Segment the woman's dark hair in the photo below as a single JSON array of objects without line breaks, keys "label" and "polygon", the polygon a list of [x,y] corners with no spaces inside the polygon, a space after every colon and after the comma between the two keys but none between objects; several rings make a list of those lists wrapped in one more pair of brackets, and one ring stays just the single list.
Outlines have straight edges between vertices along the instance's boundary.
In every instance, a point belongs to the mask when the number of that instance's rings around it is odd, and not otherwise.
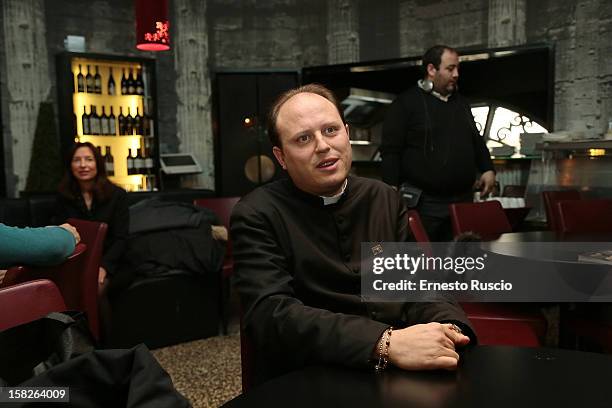
[{"label": "woman's dark hair", "polygon": [[97,173],[94,181],[93,194],[97,201],[107,201],[111,196],[113,191],[112,184],[107,178],[104,160],[97,148],[91,142],[77,142],[71,148],[65,162],[65,172],[58,189],[59,193],[63,196],[72,200],[77,199],[81,194],[80,187],[72,171],[71,162],[77,150],[82,147],[89,148],[93,153],[95,160]]},{"label": "woman's dark hair", "polygon": [[312,93],[320,96],[331,102],[336,108],[343,123],[345,123],[345,121],[342,108],[333,92],[324,86],[320,84],[313,83],[289,90],[277,97],[270,109],[267,122],[267,128],[268,136],[272,145],[275,146],[281,147],[281,143],[277,128],[277,120],[280,109],[292,97],[301,93]]}]

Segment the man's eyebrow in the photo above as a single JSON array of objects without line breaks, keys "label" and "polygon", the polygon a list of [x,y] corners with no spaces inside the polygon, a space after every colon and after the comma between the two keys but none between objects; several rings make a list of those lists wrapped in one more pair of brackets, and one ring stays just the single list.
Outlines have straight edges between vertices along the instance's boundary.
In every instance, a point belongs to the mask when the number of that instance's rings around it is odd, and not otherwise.
[{"label": "man's eyebrow", "polygon": [[335,120],[333,120],[325,123],[324,122],[323,127],[331,127],[329,126],[337,127],[341,127],[342,125],[342,121],[339,119]]}]

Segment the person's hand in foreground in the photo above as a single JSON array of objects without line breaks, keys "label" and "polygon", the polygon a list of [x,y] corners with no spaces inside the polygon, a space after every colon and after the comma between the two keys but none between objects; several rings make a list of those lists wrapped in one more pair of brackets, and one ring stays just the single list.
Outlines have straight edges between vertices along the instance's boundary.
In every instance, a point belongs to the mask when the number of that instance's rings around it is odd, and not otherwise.
[{"label": "person's hand in foreground", "polygon": [[452,370],[456,369],[460,357],[454,349],[469,344],[470,338],[454,330],[453,325],[433,322],[433,323],[415,325],[403,329],[393,330],[388,350],[389,362],[397,367],[407,370],[428,370],[441,369]]},{"label": "person's hand in foreground", "polygon": [[79,243],[80,241],[80,236],[78,232],[75,227],[67,223],[63,223],[65,224],[61,224],[60,227],[63,228],[69,232],[74,236],[75,240],[75,245]]}]

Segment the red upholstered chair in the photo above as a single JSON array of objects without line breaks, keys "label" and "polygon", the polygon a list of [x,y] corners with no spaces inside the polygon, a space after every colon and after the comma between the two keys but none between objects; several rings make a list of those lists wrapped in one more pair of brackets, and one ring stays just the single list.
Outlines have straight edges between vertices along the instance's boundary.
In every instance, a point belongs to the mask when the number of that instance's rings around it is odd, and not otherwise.
[{"label": "red upholstered chair", "polygon": [[0,288],[2,288],[14,285],[20,282],[18,277],[26,271],[26,266],[14,266],[9,268],[6,272],[4,279],[0,283]]},{"label": "red upholstered chair", "polygon": [[10,286],[5,288],[0,289],[0,325],[0,331],[41,318],[52,312],[61,312],[67,310],[66,306],[57,286],[49,280],[44,279],[42,280],[35,280]]},{"label": "red upholstered chair", "polygon": [[560,231],[558,208],[555,202],[562,200],[580,200],[581,198],[580,192],[576,190],[567,190],[563,191],[548,191],[542,192],[542,195],[544,203],[548,226],[551,231]]},{"label": "red upholstered chair", "polygon": [[65,286],[58,285],[69,308],[86,312],[92,334],[98,339],[100,335],[100,328],[98,306],[98,273],[101,262],[104,247],[104,243],[108,228],[108,224],[71,218],[66,221],[74,226],[78,231],[82,242],[87,245],[87,249],[82,272],[78,281],[72,283],[74,291],[79,293],[79,297],[67,297],[64,293]]},{"label": "red upholstered chair", "polygon": [[[90,246],[85,244],[84,234],[71,219],[70,223],[78,229],[82,240],[76,247],[72,255],[63,263],[59,265],[46,267],[39,267],[27,266],[9,269],[2,283],[2,287],[40,279],[48,279],[54,282],[59,289],[69,310],[86,311],[91,332],[98,340],[99,332],[98,309],[97,297],[98,293],[97,280],[100,255],[103,250],[100,246],[97,264],[96,264],[95,243],[91,241],[94,249],[90,251]],[[104,235],[106,232],[106,224],[94,223],[104,226]],[[95,264],[95,273],[92,271]]]},{"label": "red upholstered chair", "polygon": [[24,266],[16,266],[9,268],[0,286],[3,288],[38,279],[45,279],[56,280],[56,285],[64,280],[68,280],[72,277],[67,271],[81,271],[87,247],[84,243],[79,243],[75,248],[74,252],[60,265],[44,267]]},{"label": "red upholstered chair", "polygon": [[90,329],[95,338],[99,340],[98,285],[98,272],[101,261],[104,243],[107,231],[107,224],[71,218],[66,221],[77,229],[82,240],[77,246],[74,253],[62,264],[50,267],[26,267],[21,273],[9,276],[9,271],[2,284],[5,285],[37,279],[50,279],[57,285],[69,309],[82,311],[86,312]]},{"label": "red upholstered chair", "polygon": [[[544,337],[546,330],[546,321],[540,312],[527,306],[516,304],[474,303],[460,303],[477,334],[480,345],[509,345],[531,347],[536,347],[540,345],[540,338]],[[410,228],[417,242],[428,243],[429,239],[417,212],[411,209],[408,214]]]},{"label": "red upholstered chair", "polygon": [[[212,210],[219,218],[223,226],[227,228],[229,235],[231,213],[235,205],[240,199],[240,197],[225,197],[223,198],[207,198],[194,200],[194,205]],[[221,316],[223,333],[227,335],[227,314],[228,310],[227,299],[229,295],[229,280],[233,272],[232,244],[231,237],[228,237],[224,262],[222,268],[221,305]]]},{"label": "red upholstered chair", "polygon": [[563,233],[612,233],[612,200],[608,199],[583,199],[581,200],[561,200],[556,202],[559,219],[559,231]]},{"label": "red upholstered chair", "polygon": [[430,242],[429,238],[418,213],[416,210],[408,210],[407,215],[409,223],[409,226],[417,242],[425,243],[426,242]]},{"label": "red upholstered chair", "polygon": [[528,305],[518,304],[482,303],[460,303],[473,326],[478,336],[479,345],[509,345],[525,347],[537,347],[541,345],[540,339],[544,338],[546,331],[547,323],[540,311]]},{"label": "red upholstered chair", "polygon": [[421,249],[423,250],[426,255],[431,255],[433,251],[430,245],[430,241],[427,233],[422,223],[420,216],[416,210],[408,210],[407,213],[409,227],[415,239],[420,245]]},{"label": "red upholstered chair", "polygon": [[512,232],[512,228],[499,201],[485,201],[487,202],[469,203],[456,203],[450,205],[450,213],[454,236],[466,232],[473,232],[480,235],[484,239],[489,239],[503,233]]},{"label": "red upholstered chair", "polygon": [[[597,233],[612,233],[612,200],[607,199],[581,199],[579,200],[560,200],[555,203],[557,207],[559,232],[566,234]],[[585,315],[573,312],[567,312],[562,321],[562,327],[565,332],[580,340],[585,340],[600,347],[603,352],[612,353],[612,326],[608,318],[602,318],[593,313]]]},{"label": "red upholstered chair", "polygon": [[612,354],[612,326],[609,321],[602,321],[596,318],[586,318],[582,316],[577,316],[570,312],[561,322],[564,333],[565,332],[572,335],[576,341],[585,340],[592,344],[597,345],[604,353]]}]

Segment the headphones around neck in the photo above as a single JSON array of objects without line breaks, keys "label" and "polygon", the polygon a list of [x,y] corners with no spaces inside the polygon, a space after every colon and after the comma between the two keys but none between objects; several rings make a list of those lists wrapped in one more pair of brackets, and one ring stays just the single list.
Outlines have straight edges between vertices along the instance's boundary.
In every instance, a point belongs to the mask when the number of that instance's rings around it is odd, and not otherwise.
[{"label": "headphones around neck", "polygon": [[434,82],[429,79],[419,79],[417,83],[420,89],[421,88],[424,92],[428,93],[431,93],[433,90],[434,84],[432,83]]}]

